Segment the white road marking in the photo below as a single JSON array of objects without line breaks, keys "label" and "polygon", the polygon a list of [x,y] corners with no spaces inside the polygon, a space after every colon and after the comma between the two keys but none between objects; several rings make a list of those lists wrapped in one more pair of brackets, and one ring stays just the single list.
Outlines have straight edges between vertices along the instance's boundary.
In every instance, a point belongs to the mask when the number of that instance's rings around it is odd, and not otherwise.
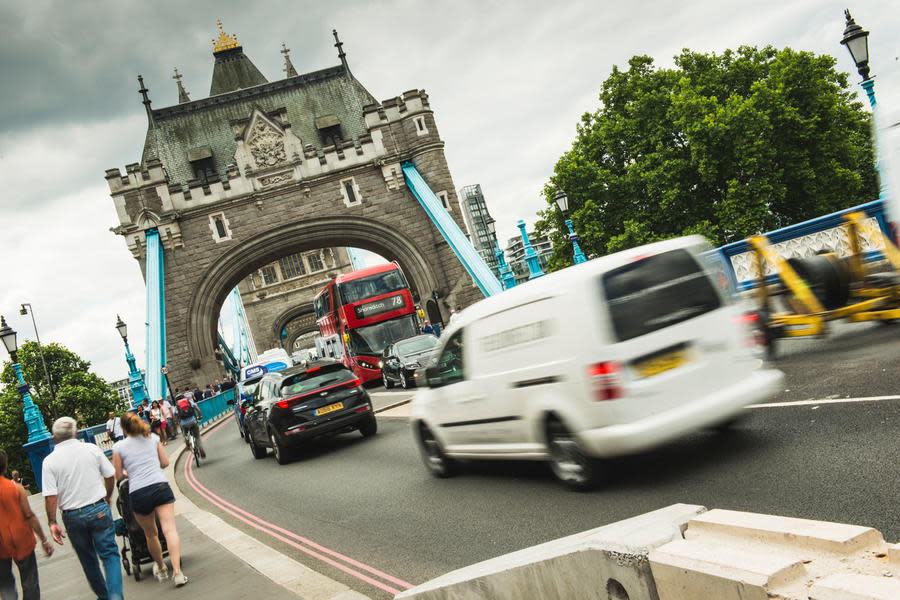
[{"label": "white road marking", "polygon": [[865,402],[875,402],[895,400],[900,400],[900,395],[891,395],[889,396],[879,396],[852,398],[845,398],[810,400],[787,402],[781,402],[757,404],[747,406],[747,408],[766,408],[789,407],[817,405],[835,404]]}]

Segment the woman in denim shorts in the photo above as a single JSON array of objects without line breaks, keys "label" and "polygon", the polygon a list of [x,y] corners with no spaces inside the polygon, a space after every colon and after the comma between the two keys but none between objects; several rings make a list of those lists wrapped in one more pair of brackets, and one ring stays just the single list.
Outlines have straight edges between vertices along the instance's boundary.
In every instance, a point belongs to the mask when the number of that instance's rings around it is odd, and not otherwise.
[{"label": "woman in denim shorts", "polygon": [[120,421],[126,438],[117,442],[113,447],[113,461],[116,479],[120,481],[127,476],[129,480],[129,498],[133,512],[146,537],[148,549],[155,562],[153,572],[158,581],[163,582],[170,577],[163,558],[156,523],[157,516],[166,541],[173,572],[172,578],[177,588],[189,581],[181,570],[180,557],[180,539],[176,529],[174,517],[174,495],[162,469],[169,465],[169,460],[157,434],[151,434],[146,422],[133,413],[126,413]]}]

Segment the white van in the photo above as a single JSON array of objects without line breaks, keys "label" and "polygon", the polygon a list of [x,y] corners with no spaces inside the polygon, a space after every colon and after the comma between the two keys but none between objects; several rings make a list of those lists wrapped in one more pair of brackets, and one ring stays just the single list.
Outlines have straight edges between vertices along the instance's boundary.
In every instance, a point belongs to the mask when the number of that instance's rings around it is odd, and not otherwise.
[{"label": "white van", "polygon": [[429,388],[418,391],[412,402],[411,424],[426,465],[435,476],[446,477],[454,472],[458,459],[548,459],[557,478],[577,490],[592,487],[600,477],[599,459],[636,452],[658,446],[700,428],[725,424],[735,419],[746,405],[769,399],[782,389],[783,373],[763,366],[752,329],[743,322],[743,311],[717,288],[698,256],[709,247],[703,238],[695,236],[661,242],[596,259],[543,277],[484,300],[460,313],[443,335],[438,362],[424,373]]}]

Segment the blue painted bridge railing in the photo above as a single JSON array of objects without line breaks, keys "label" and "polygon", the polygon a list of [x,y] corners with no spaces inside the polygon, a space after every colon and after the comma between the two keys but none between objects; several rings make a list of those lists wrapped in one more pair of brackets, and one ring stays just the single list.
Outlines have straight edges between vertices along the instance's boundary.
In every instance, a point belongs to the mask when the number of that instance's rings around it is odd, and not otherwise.
[{"label": "blue painted bridge railing", "polygon": [[[844,215],[854,212],[865,212],[866,219],[877,225],[881,232],[890,239],[883,199],[874,201],[826,215],[764,234],[784,258],[806,257],[823,250],[833,251],[842,257],[850,254],[850,243]],[[741,240],[718,248],[705,254],[714,270],[719,272],[720,279],[725,278],[732,292],[738,293],[754,288],[759,280],[751,246],[747,240]],[[883,255],[876,240],[862,239],[863,260],[867,262],[882,260]],[[765,274],[767,284],[775,283],[779,278],[770,264]]]}]

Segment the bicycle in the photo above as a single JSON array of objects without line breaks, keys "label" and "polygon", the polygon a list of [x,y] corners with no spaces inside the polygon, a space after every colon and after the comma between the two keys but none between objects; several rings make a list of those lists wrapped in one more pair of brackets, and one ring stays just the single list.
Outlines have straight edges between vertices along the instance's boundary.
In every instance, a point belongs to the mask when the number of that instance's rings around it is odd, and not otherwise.
[{"label": "bicycle", "polygon": [[188,428],[182,427],[182,433],[185,441],[185,445],[191,450],[194,458],[194,463],[199,469],[200,465],[200,452],[199,443],[194,434],[193,428],[189,427]]}]

